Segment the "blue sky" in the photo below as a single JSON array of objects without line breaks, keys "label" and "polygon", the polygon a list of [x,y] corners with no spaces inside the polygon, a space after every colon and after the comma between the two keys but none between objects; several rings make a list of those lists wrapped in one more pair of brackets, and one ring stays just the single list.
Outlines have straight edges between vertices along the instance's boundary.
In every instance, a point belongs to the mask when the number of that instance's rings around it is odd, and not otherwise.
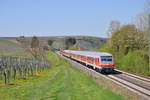
[{"label": "blue sky", "polygon": [[46,36],[79,35],[86,35],[91,36],[106,37],[106,31],[111,20],[118,20],[124,24],[133,22],[136,15],[144,10],[146,3],[147,0],[0,0],[0,37],[7,36],[21,36],[19,35],[32,36],[34,35],[39,36]]}]

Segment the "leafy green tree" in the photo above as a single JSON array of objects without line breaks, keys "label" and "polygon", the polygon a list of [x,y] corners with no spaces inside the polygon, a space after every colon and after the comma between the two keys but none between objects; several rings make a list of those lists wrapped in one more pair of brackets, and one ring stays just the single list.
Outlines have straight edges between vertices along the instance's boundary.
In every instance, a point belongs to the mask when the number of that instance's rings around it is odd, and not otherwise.
[{"label": "leafy green tree", "polygon": [[124,52],[122,53],[126,55],[130,51],[142,49],[146,47],[146,44],[144,36],[144,32],[136,28],[135,25],[130,24],[122,26],[119,30],[114,32],[112,35],[111,41],[112,43],[112,48],[113,48],[115,52]]}]

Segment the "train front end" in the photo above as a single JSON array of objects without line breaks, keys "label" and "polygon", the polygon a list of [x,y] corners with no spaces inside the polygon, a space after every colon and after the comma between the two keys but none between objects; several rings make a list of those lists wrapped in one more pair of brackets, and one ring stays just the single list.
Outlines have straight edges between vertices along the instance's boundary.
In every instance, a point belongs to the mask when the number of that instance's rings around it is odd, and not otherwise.
[{"label": "train front end", "polygon": [[115,67],[113,56],[111,55],[107,56],[102,56],[100,57],[100,61],[101,71],[103,72],[110,73],[114,71],[114,65]]}]

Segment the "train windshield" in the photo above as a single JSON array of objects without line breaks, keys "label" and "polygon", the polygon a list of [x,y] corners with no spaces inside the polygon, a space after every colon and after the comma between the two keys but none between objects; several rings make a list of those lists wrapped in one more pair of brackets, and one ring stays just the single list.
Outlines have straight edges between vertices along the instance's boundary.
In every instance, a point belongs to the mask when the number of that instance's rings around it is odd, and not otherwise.
[{"label": "train windshield", "polygon": [[112,64],[112,56],[101,56],[101,62],[104,64]]}]

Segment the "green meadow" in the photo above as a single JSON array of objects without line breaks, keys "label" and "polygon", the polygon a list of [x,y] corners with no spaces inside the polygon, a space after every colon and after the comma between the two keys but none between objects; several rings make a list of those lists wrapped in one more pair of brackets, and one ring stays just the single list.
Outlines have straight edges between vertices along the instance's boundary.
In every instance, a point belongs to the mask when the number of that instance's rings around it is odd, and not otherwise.
[{"label": "green meadow", "polygon": [[89,76],[80,71],[81,70],[76,69],[69,64],[69,62],[61,58],[57,55],[55,53],[49,52],[47,55],[48,58],[50,63],[51,63],[51,69],[41,73],[37,73],[37,75],[36,76],[32,76],[25,79],[18,79],[11,82],[14,84],[8,85],[4,85],[3,82],[0,82],[0,100],[122,100],[124,99],[120,96],[112,92],[112,91],[102,87],[102,86],[98,84]]}]

